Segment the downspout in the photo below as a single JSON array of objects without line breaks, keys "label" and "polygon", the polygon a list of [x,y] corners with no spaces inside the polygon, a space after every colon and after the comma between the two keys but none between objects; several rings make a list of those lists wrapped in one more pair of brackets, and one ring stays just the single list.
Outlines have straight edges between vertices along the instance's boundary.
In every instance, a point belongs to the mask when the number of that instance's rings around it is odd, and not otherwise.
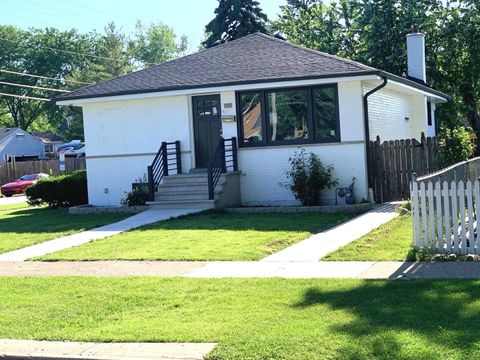
[{"label": "downspout", "polygon": [[367,164],[366,171],[367,169],[368,188],[368,192],[374,186],[371,183],[371,178],[369,173],[370,157],[371,156],[369,143],[370,141],[369,122],[368,101],[368,97],[381,89],[387,85],[388,80],[386,76],[382,76],[383,80],[382,84],[376,87],[365,94],[363,98],[364,122],[365,141],[366,155]]}]

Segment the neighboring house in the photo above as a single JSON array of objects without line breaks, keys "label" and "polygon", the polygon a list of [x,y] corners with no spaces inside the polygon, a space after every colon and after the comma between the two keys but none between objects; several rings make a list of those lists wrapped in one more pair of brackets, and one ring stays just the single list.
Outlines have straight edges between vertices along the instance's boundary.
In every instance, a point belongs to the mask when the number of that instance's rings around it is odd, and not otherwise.
[{"label": "neighboring house", "polygon": [[42,141],[20,128],[0,128],[0,163],[13,160],[20,161],[43,159],[45,158],[45,146]]},{"label": "neighboring house", "polygon": [[[409,68],[409,80],[359,63],[291,44],[279,39],[257,33],[203,51],[75,91],[57,98],[58,105],[81,106],[83,110],[87,157],[89,203],[96,205],[117,205],[136,179],[146,173],[162,141],[180,141],[182,172],[195,174],[208,166],[211,153],[216,147],[219,137],[238,139],[238,168],[241,174],[223,193],[236,194],[239,181],[241,205],[293,205],[298,203],[290,192],[278,183],[286,181],[285,172],[289,167],[288,160],[299,146],[318,154],[325,165],[332,164],[340,186],[348,186],[355,176],[355,196],[357,201],[369,198],[367,171],[368,140],[380,136],[382,140],[420,137],[421,132],[435,136],[435,105],[448,101],[448,96],[425,85],[424,35],[416,33],[408,36]],[[175,188],[180,179],[169,176],[156,198],[165,206],[174,206],[177,198],[179,204],[192,205],[185,199],[163,193],[168,187]],[[323,194],[325,203],[335,203],[335,190],[331,189]],[[192,197],[205,189],[195,183],[188,192]]]},{"label": "neighboring house", "polygon": [[64,139],[60,136],[56,134],[48,132],[47,133],[39,132],[32,132],[32,136],[33,135],[43,142],[45,146],[45,151],[48,156],[53,157],[56,155],[58,147],[64,144],[65,143]]}]

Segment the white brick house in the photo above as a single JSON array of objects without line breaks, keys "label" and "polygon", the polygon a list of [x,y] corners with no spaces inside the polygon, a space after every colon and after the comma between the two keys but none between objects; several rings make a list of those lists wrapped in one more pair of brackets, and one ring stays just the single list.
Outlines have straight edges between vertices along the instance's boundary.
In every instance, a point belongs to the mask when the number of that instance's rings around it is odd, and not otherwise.
[{"label": "white brick house", "polygon": [[[89,203],[96,205],[117,205],[134,180],[145,174],[157,154],[161,143],[177,141],[180,157],[174,159],[175,165],[180,164],[182,176],[160,175],[160,188],[155,182],[155,204],[164,206],[189,205],[196,199],[207,207],[214,206],[203,183],[207,178],[206,169],[213,164],[212,157],[221,139],[237,138],[239,174],[220,181],[222,190],[215,189],[215,198],[230,194],[225,204],[260,205],[293,205],[298,203],[289,191],[278,184],[284,180],[289,158],[300,145],[318,154],[323,162],[334,166],[334,175],[342,186],[350,185],[354,176],[356,201],[369,198],[367,175],[367,142],[379,135],[382,139],[419,138],[422,132],[435,136],[435,104],[446,102],[449,96],[426,86],[423,73],[408,72],[411,79],[399,77],[355,62],[308,49],[263,34],[254,34],[249,36],[156,66],[75,91],[58,98],[57,104],[83,107],[86,143]],[[335,198],[333,189],[322,195],[326,203],[333,203]],[[415,34],[409,41],[423,41],[423,35]],[[419,55],[424,64],[424,54],[409,54],[409,58]],[[178,183],[190,183],[181,189]],[[171,193],[163,191],[170,186]]]}]

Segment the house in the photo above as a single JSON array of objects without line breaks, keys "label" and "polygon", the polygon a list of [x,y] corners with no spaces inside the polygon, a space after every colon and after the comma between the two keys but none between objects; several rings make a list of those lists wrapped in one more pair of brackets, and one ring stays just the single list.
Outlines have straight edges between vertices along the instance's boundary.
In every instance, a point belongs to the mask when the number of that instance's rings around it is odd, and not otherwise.
[{"label": "house", "polygon": [[[355,200],[370,199],[367,169],[368,141],[378,135],[383,139],[419,138],[422,132],[435,136],[435,109],[437,104],[447,102],[448,96],[427,86],[425,72],[424,35],[416,32],[407,36],[409,65],[408,78],[398,76],[352,61],[292,44],[278,38],[256,33],[251,35],[168,62],[77,90],[57,98],[58,105],[83,107],[87,160],[89,202],[94,205],[116,205],[131,187],[132,182],[146,174],[150,165],[152,199],[157,206],[213,206],[212,196],[217,206],[237,204],[256,206],[293,205],[298,203],[290,192],[279,184],[285,180],[285,171],[289,166],[288,160],[300,146],[319,155],[324,164],[332,164],[340,186],[349,186],[355,177]],[[335,203],[335,188],[323,193],[324,203]],[[220,138],[226,139],[226,151],[222,151]],[[224,158],[233,160],[226,165]]]},{"label": "house", "polygon": [[43,159],[45,158],[45,145],[39,139],[20,128],[0,128],[0,164],[10,160],[21,161]]},{"label": "house", "polygon": [[33,135],[43,142],[45,146],[45,150],[46,154],[50,157],[55,157],[59,146],[63,145],[65,143],[64,139],[60,136],[56,134],[49,132],[32,132],[32,136]]}]

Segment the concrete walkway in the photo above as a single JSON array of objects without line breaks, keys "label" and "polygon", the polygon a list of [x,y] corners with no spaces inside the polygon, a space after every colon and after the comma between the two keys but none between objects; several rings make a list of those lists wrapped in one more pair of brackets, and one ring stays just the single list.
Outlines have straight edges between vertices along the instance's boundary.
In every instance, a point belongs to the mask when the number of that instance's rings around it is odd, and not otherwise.
[{"label": "concrete walkway", "polygon": [[290,278],[305,279],[334,278],[345,279],[349,278],[362,279],[480,279],[480,262],[415,262],[387,261],[383,262],[359,261],[331,262],[324,261],[316,262],[195,262],[170,261],[100,261],[96,262],[0,262],[0,276],[79,276],[112,277],[138,276],[147,277],[176,277],[199,278]]},{"label": "concrete walkway", "polygon": [[123,359],[142,360],[146,360],[171,359],[169,360],[203,359],[214,348],[216,344],[210,343],[98,343],[76,342],[44,341],[16,340],[0,339],[0,358],[13,359],[61,359],[118,360]]},{"label": "concrete walkway", "polygon": [[26,196],[22,195],[18,196],[6,197],[0,197],[0,206],[5,205],[17,204],[26,202],[27,200]]},{"label": "concrete walkway", "polygon": [[309,238],[267,257],[260,261],[264,262],[315,262],[330,253],[354,241],[367,234],[374,229],[390,221],[398,215],[395,204],[383,204],[385,205],[376,206],[370,211],[353,219],[326,231],[314,235]]},{"label": "concrete walkway", "polygon": [[167,210],[148,210],[118,222],[97,228],[79,233],[59,238],[17,250],[5,253],[0,256],[0,262],[7,261],[24,261],[31,258],[44,255],[72,247],[87,243],[93,240],[97,240],[118,234],[141,226],[179,216],[202,211],[201,209],[169,209]]}]

